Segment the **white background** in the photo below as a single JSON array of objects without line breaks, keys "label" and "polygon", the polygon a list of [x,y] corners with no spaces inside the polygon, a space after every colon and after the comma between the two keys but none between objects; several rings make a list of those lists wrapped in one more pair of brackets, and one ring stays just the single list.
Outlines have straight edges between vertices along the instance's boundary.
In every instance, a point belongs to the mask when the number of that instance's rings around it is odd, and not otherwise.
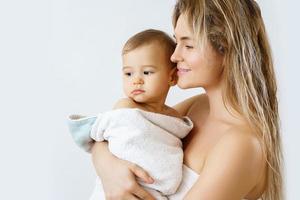
[{"label": "white background", "polygon": [[[139,31],[148,28],[160,29],[172,34],[171,16],[174,0],[125,0],[98,1],[94,0],[54,0],[50,1],[32,0],[24,1],[18,0],[0,1],[0,121],[1,125],[0,154],[0,199],[7,200],[27,199],[32,200],[79,200],[88,199],[93,187],[95,173],[91,164],[90,155],[83,152],[73,143],[66,125],[67,115],[74,113],[90,115],[110,109],[116,100],[122,96],[121,83],[121,59],[120,55],[121,47],[128,37]],[[300,199],[300,192],[298,188],[300,183],[300,144],[300,130],[298,120],[300,96],[299,91],[299,67],[298,63],[300,40],[299,18],[300,20],[299,4],[292,0],[259,0],[273,49],[279,86],[279,95],[282,124],[282,134],[285,153],[287,200]],[[167,100],[170,105],[202,91],[198,89],[184,91],[174,87]]]}]

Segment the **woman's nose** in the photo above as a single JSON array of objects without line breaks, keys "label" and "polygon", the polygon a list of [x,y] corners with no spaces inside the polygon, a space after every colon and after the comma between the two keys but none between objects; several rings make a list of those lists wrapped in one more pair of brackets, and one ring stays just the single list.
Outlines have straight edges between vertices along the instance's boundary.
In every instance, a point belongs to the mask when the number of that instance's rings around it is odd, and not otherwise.
[{"label": "woman's nose", "polygon": [[171,61],[175,63],[182,61],[182,56],[181,58],[180,53],[178,49],[179,48],[176,48],[170,58]]}]

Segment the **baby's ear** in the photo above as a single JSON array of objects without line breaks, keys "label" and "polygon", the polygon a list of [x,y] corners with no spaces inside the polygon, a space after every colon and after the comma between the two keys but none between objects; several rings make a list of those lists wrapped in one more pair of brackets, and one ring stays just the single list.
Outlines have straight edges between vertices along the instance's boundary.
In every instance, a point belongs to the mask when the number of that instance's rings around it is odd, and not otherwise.
[{"label": "baby's ear", "polygon": [[172,70],[171,68],[169,79],[169,85],[172,86],[176,85],[177,83],[178,78],[177,73],[177,69],[175,66]]}]

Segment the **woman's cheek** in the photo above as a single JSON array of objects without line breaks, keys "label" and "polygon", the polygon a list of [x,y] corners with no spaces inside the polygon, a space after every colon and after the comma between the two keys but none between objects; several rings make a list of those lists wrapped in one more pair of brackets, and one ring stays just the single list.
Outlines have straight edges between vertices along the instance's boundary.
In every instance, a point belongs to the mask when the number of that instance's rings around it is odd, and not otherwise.
[{"label": "woman's cheek", "polygon": [[189,57],[188,62],[191,68],[195,69],[200,68],[200,67],[203,63],[202,55],[198,53],[194,52],[195,53],[191,53]]}]

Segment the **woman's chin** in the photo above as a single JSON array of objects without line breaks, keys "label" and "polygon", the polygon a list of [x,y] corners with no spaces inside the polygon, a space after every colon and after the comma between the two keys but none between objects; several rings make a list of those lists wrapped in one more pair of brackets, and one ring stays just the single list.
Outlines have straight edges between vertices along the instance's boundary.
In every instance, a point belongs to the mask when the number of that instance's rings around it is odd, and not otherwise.
[{"label": "woman's chin", "polygon": [[184,83],[179,83],[178,81],[177,86],[181,89],[187,89],[191,88],[190,84]]},{"label": "woman's chin", "polygon": [[199,86],[194,86],[194,85],[188,82],[184,81],[179,81],[178,80],[177,85],[180,89],[186,89],[195,88]]}]

